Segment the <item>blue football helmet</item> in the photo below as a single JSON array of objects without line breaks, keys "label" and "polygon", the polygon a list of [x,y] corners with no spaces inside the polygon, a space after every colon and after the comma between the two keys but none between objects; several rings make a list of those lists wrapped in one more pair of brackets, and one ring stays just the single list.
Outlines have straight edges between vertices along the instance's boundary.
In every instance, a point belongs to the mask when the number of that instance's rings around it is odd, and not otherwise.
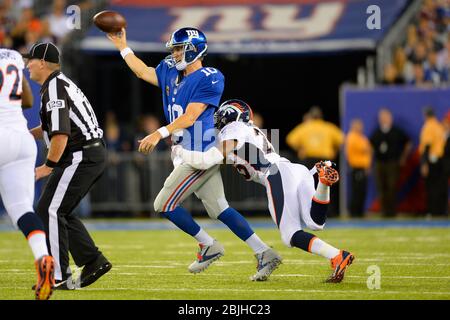
[{"label": "blue football helmet", "polygon": [[252,110],[249,105],[245,102],[241,100],[237,99],[231,99],[222,103],[217,110],[214,115],[214,124],[217,129],[220,130],[226,125],[231,122],[240,121],[246,123],[253,123],[253,114]]},{"label": "blue football helmet", "polygon": [[190,27],[186,27],[177,30],[172,34],[169,40],[166,44],[167,48],[172,51],[174,47],[181,46],[183,47],[183,53],[181,61],[176,61],[172,54],[165,59],[171,66],[175,66],[179,71],[183,70],[189,65],[201,58],[205,56],[207,52],[207,41],[206,37],[203,32],[195,28]]}]

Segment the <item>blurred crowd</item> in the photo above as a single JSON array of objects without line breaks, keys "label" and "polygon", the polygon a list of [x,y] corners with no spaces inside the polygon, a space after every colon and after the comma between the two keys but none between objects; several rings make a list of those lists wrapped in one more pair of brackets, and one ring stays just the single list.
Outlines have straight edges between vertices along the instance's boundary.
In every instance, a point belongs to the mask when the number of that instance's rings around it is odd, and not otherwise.
[{"label": "blurred crowd", "polygon": [[405,43],[394,50],[393,55],[393,61],[385,65],[382,83],[388,85],[404,84],[415,85],[421,87],[445,85],[449,83],[450,55],[450,2],[446,0],[425,0],[420,11],[413,21],[408,27]]},{"label": "blurred crowd", "polygon": [[93,0],[80,0],[76,1],[72,0],[0,0],[0,47],[14,48],[20,52],[26,51],[36,42],[46,42],[50,41],[58,45],[62,45],[67,38],[67,35],[74,29],[74,22],[73,11],[67,12],[67,8],[72,5],[77,5],[82,10],[90,8],[93,4]]},{"label": "blurred crowd", "polygon": [[[300,162],[310,168],[319,160],[328,159],[336,163],[339,162],[338,154],[341,146],[345,155],[346,163],[341,163],[340,168],[346,165],[350,168],[350,183],[348,210],[352,217],[363,217],[367,211],[365,206],[367,193],[369,175],[374,175],[381,214],[385,217],[396,217],[399,194],[398,185],[400,174],[408,159],[413,154],[413,144],[410,137],[406,134],[405,130],[396,124],[391,111],[387,108],[383,108],[379,111],[377,127],[368,137],[364,135],[364,125],[362,119],[352,119],[349,132],[345,135],[340,128],[330,122],[324,120],[320,108],[314,105],[303,117],[303,121],[288,134],[286,138],[287,145],[295,151]],[[420,172],[425,186],[426,200],[426,214],[433,216],[448,215],[448,183],[450,176],[450,110],[443,119],[437,119],[433,108],[427,106],[424,110],[424,122],[420,134],[418,150],[420,158]],[[336,215],[339,210],[337,204],[339,199],[338,194],[339,186],[332,188],[331,197],[330,216]]]}]

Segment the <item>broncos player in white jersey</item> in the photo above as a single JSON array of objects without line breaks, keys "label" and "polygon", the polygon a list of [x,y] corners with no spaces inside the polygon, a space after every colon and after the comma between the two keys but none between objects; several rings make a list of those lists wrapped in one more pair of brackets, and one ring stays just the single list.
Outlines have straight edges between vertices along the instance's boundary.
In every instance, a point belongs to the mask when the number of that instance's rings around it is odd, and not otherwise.
[{"label": "broncos player in white jersey", "polygon": [[[316,231],[322,230],[325,224],[328,205],[330,201],[330,186],[339,180],[338,172],[332,167],[330,161],[317,163],[310,171],[303,165],[293,163],[276,153],[272,145],[262,131],[252,123],[252,111],[246,102],[236,99],[232,99],[221,104],[215,115],[215,126],[219,131],[219,144],[204,154],[177,148],[176,153],[195,168],[204,170],[223,161],[233,164],[239,173],[243,175],[246,180],[256,182],[266,187],[270,213],[281,234],[282,241],[289,247],[296,247],[321,256],[330,260],[333,272],[326,282],[338,283],[342,281],[346,270],[354,259],[354,255],[349,252],[337,249],[313,235],[302,230],[306,228]],[[319,173],[319,181],[316,189],[313,176]]]},{"label": "broncos player in white jersey", "polygon": [[35,298],[39,300],[45,300],[50,298],[54,285],[54,261],[48,252],[45,233],[43,224],[39,217],[35,214],[33,209],[35,174],[34,170],[37,152],[37,148],[34,139],[28,130],[26,120],[22,112],[22,106],[31,107],[33,103],[32,92],[26,79],[23,75],[24,63],[22,56],[16,51],[4,48],[0,50],[0,177],[0,195],[7,212],[14,225],[22,231],[27,239],[34,256],[37,273],[37,282],[35,292]]}]

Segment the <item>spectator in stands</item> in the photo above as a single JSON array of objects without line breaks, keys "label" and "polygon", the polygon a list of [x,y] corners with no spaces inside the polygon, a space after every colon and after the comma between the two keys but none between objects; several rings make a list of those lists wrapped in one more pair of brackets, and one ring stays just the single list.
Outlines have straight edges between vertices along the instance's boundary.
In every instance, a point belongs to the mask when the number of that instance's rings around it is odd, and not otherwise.
[{"label": "spectator in stands", "polygon": [[369,140],[364,134],[364,129],[363,122],[359,119],[353,119],[351,123],[350,130],[347,136],[345,151],[348,163],[351,169],[350,171],[351,177],[351,187],[349,211],[352,217],[363,217],[365,210],[365,203],[367,188],[367,178],[370,172],[372,153],[372,149]]},{"label": "spectator in stands", "polygon": [[6,26],[7,24],[7,14],[6,7],[2,4],[0,2],[0,47],[10,47],[12,43],[12,41],[9,36],[9,33]]},{"label": "spectator in stands", "polygon": [[415,25],[412,24],[408,26],[407,33],[407,38],[405,48],[405,52],[409,60],[411,60],[413,53],[417,43],[418,43],[418,39],[417,30]]},{"label": "spectator in stands", "polygon": [[424,81],[431,83],[436,86],[444,84],[448,82],[448,70],[445,68],[440,68],[438,65],[437,54],[434,50],[428,53],[428,59],[424,65]]},{"label": "spectator in stands", "polygon": [[33,8],[30,6],[28,7],[23,7],[21,16],[14,28],[11,31],[11,36],[13,43],[13,47],[16,48],[20,51],[26,51],[27,47],[27,33],[32,33],[37,35],[36,38],[39,39],[43,34],[44,29],[42,23],[38,18],[34,16]]},{"label": "spectator in stands", "polygon": [[425,122],[420,134],[420,139],[419,150],[421,157],[421,171],[422,175],[425,179],[425,184],[427,199],[427,213],[433,216],[446,215],[448,207],[448,183],[444,168],[444,151],[446,140],[446,135],[444,127],[438,120],[432,107],[428,107],[424,109]]},{"label": "spectator in stands", "polygon": [[44,21],[51,37],[52,37],[54,42],[59,43],[63,42],[65,37],[72,30],[67,26],[68,17],[66,14],[66,0],[54,0],[52,7],[52,12],[48,15]]},{"label": "spectator in stands", "polygon": [[386,217],[393,217],[396,213],[395,203],[396,199],[396,186],[401,167],[405,164],[408,156],[412,148],[412,144],[405,132],[393,124],[393,117],[391,113],[388,109],[384,108],[379,111],[378,119],[379,125],[375,130],[370,137],[371,144],[374,151],[375,169],[375,174],[377,189],[381,204],[382,214]]},{"label": "spectator in stands", "polygon": [[449,71],[450,63],[450,33],[449,33],[444,46],[442,50],[440,50],[437,54],[437,64],[438,68],[447,70],[447,72]]},{"label": "spectator in stands", "polygon": [[410,58],[411,62],[415,64],[422,64],[426,61],[427,55],[427,49],[425,44],[422,40],[415,45],[415,46],[412,54]]},{"label": "spectator in stands", "polygon": [[394,66],[396,69],[398,73],[398,77],[402,79],[402,82],[407,83],[411,83],[411,82],[414,78],[413,64],[409,61],[408,60],[405,51],[402,47],[397,47],[394,54]]},{"label": "spectator in stands", "polygon": [[429,85],[425,82],[425,78],[424,69],[422,65],[423,64],[418,63],[413,65],[413,69],[414,77],[409,83],[418,87],[425,87]]},{"label": "spectator in stands", "polygon": [[384,74],[382,82],[382,84],[387,85],[394,85],[403,84],[404,82],[403,78],[399,76],[398,72],[396,68],[393,64],[389,63],[385,65],[384,70]]},{"label": "spectator in stands", "polygon": [[[338,163],[338,154],[340,147],[344,141],[344,135],[338,127],[332,123],[323,120],[322,110],[317,106],[310,108],[309,114],[310,120],[301,124],[296,127],[287,135],[286,142],[294,151],[296,151],[301,163],[308,168],[312,168],[317,161],[328,160]],[[339,206],[339,182],[331,192],[331,204],[328,212],[329,216],[333,216],[337,215]]]}]

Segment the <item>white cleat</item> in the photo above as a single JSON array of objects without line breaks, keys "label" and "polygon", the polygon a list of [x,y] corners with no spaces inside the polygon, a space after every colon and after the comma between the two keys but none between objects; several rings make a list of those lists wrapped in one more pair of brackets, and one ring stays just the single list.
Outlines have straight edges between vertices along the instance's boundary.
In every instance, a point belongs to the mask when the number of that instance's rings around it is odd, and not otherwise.
[{"label": "white cleat", "polygon": [[214,240],[213,244],[209,246],[204,245],[199,243],[200,248],[197,254],[197,260],[192,263],[188,268],[189,272],[194,273],[199,273],[203,271],[210,266],[213,262],[217,260],[224,255],[224,248],[218,241]]},{"label": "white cleat", "polygon": [[257,270],[256,274],[250,277],[250,280],[255,281],[266,281],[275,269],[281,264],[282,260],[281,256],[274,250],[270,248],[261,253],[255,255],[257,262]]}]

